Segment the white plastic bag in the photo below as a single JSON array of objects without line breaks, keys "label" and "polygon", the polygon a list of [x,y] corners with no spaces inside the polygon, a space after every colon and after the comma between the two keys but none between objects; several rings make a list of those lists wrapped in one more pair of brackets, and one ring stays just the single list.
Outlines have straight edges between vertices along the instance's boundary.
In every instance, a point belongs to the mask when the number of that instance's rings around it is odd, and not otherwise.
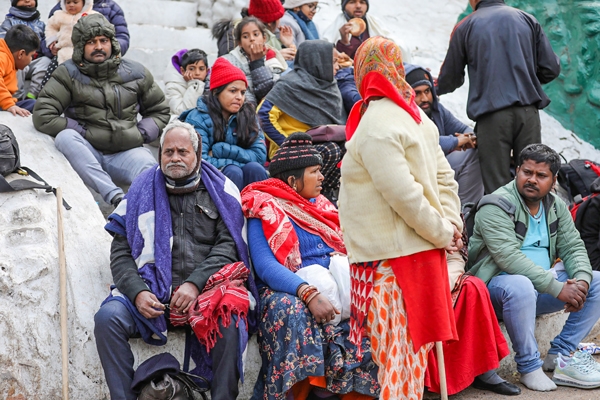
[{"label": "white plastic bag", "polygon": [[347,256],[337,255],[332,256],[330,260],[329,271],[337,283],[339,296],[341,305],[341,319],[342,321],[350,318],[350,303],[351,305],[350,296],[351,286],[350,279],[349,262]]},{"label": "white plastic bag", "polygon": [[[338,285],[332,274],[325,268],[317,264],[304,267],[298,270],[296,274],[311,285],[315,286],[321,294],[325,295],[330,302],[337,310],[342,311],[342,304],[341,304],[338,292]],[[329,323],[337,326],[342,319],[341,314],[336,314],[335,318],[331,321]]]}]

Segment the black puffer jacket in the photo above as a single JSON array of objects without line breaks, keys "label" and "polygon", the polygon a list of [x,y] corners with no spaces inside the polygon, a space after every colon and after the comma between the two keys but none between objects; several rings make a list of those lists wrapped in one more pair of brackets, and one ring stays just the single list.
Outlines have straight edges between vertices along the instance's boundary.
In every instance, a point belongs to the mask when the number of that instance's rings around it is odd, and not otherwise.
[{"label": "black puffer jacket", "polygon": [[[73,58],[58,67],[40,94],[34,108],[33,119],[34,126],[41,132],[54,136],[66,128],[75,129],[98,150],[107,153],[114,153],[128,150],[155,140],[169,121],[169,106],[161,89],[156,85],[150,72],[140,64],[134,61],[121,59],[118,42],[115,38],[114,27],[100,14],[93,14],[80,19],[74,27],[72,38],[74,46]],[[97,36],[106,36],[112,40],[112,56],[103,62],[97,64],[86,61],[83,57],[85,41]],[[142,120],[138,122],[137,118],[138,112],[143,116]]]},{"label": "black puffer jacket", "polygon": [[[190,282],[195,284],[201,292],[209,277],[220,270],[225,265],[238,261],[238,257],[235,243],[208,192],[202,183],[195,192],[183,195],[169,195],[173,232],[172,263],[172,286],[173,290],[185,282]],[[115,285],[123,293],[134,303],[138,293],[149,289],[139,275],[135,262],[131,255],[131,249],[125,236],[115,235],[111,249],[111,269]]]}]

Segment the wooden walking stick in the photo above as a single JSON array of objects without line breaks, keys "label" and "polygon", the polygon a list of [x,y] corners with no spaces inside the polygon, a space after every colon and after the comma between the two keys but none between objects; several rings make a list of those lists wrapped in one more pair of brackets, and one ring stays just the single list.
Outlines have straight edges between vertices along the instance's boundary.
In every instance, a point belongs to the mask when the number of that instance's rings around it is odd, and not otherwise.
[{"label": "wooden walking stick", "polygon": [[68,342],[67,321],[67,278],[66,263],[64,245],[62,192],[61,188],[56,188],[57,210],[58,242],[59,260],[60,274],[59,272],[60,298],[60,317],[61,339],[62,363],[62,400],[69,400],[69,383],[68,360]]},{"label": "wooden walking stick", "polygon": [[435,342],[436,352],[438,364],[438,368],[440,384],[440,392],[442,400],[448,400],[447,384],[446,379],[445,363],[444,358],[442,343],[443,342],[439,341]]}]

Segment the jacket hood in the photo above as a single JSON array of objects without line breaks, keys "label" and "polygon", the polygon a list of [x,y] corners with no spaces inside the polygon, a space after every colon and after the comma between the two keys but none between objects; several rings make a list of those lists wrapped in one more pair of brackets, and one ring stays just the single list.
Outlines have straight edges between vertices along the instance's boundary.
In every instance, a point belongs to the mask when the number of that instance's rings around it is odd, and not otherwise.
[{"label": "jacket hood", "polygon": [[420,66],[412,64],[407,63],[403,63],[405,70],[406,77],[413,72],[418,70],[422,70],[425,75],[429,77],[429,81],[431,85],[432,96],[433,98],[433,102],[432,106],[433,110],[437,112],[439,109],[439,101],[436,90],[431,72]]},{"label": "jacket hood", "polygon": [[[106,36],[111,40],[112,48],[112,56],[103,63],[106,63],[114,59],[120,59],[120,46],[115,37],[115,28],[102,14],[99,13],[81,17],[73,28],[72,36],[73,50],[72,60],[80,67],[85,62],[83,57],[85,42],[97,36]],[[88,0],[92,4],[91,0]]]},{"label": "jacket hood", "polygon": [[[86,13],[92,10],[94,2],[93,0],[83,0],[84,2],[81,13]],[[66,12],[66,0],[60,0],[61,9]]]}]

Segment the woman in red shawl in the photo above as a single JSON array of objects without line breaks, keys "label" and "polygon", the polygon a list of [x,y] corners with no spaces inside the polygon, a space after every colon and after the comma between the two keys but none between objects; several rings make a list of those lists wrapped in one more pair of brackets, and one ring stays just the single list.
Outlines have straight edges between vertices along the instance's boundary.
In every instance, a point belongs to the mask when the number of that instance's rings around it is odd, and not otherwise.
[{"label": "woman in red shawl", "polygon": [[318,398],[345,399],[371,399],[378,396],[377,369],[370,356],[370,343],[366,337],[362,340],[363,353],[361,358],[357,353],[357,347],[348,341],[349,319],[338,322],[340,312],[325,295],[316,288],[323,275],[309,283],[301,277],[303,272],[316,270],[327,275],[332,256],[346,253],[336,208],[321,193],[324,178],[321,172],[322,157],[312,144],[310,135],[298,132],[291,135],[285,140],[269,165],[270,179],[251,184],[242,191],[242,208],[248,220],[248,238],[251,256],[259,284],[262,310],[258,338],[259,347],[262,358],[262,366],[254,391],[253,400],[298,400]]},{"label": "woman in red shawl", "polygon": [[352,109],[347,125],[347,152],[342,161],[342,180],[339,199],[340,218],[351,267],[351,341],[358,344],[365,335],[371,339],[373,360],[378,364],[382,399],[422,399],[428,352],[434,341],[456,340],[457,336],[452,309],[446,262],[446,251],[456,252],[462,247],[460,206],[454,174],[437,142],[439,134],[435,125],[415,104],[413,90],[405,81],[401,50],[393,41],[380,37],[367,39],[358,49],[355,58],[355,77],[362,99]]}]

